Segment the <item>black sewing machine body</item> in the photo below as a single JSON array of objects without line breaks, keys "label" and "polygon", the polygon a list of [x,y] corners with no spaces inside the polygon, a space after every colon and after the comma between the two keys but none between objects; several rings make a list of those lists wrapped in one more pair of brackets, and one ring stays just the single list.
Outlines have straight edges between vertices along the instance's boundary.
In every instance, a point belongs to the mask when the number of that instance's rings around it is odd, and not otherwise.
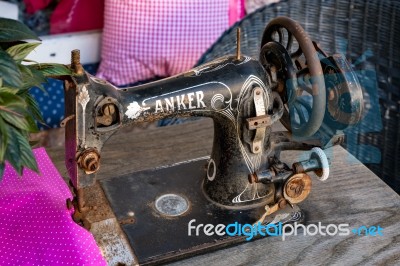
[{"label": "black sewing machine body", "polygon": [[[224,205],[237,206],[232,202],[246,187],[248,180],[242,178],[260,169],[261,161],[265,161],[270,150],[270,142],[267,137],[259,145],[259,153],[252,153],[249,149],[252,138],[250,130],[245,127],[245,118],[255,116],[253,93],[254,88],[260,88],[261,94],[262,108],[272,114],[273,110],[273,101],[271,87],[264,85],[270,83],[263,67],[255,60],[248,57],[242,57],[239,61],[233,57],[226,57],[215,61],[186,73],[149,84],[127,89],[119,89],[110,84],[89,75],[76,78],[75,82],[80,85],[80,91],[75,104],[82,113],[77,130],[78,150],[84,150],[89,147],[99,153],[105,141],[123,125],[155,121],[173,116],[199,116],[210,117],[214,120],[215,130],[214,148],[211,157],[212,163],[208,179],[213,179],[226,189],[230,194],[210,192],[209,196]],[[112,123],[106,126],[97,122],[104,116],[103,111],[111,105],[113,109]],[[94,175],[82,174],[78,183],[82,187],[93,185]],[[80,99],[86,99],[84,95],[90,99],[83,110]],[[246,194],[247,198],[242,200],[238,198],[237,201],[248,201],[252,198]],[[272,125],[270,120],[266,126],[269,132]],[[257,156],[259,165],[252,165]],[[71,153],[71,159],[75,159],[76,153]],[[280,118],[275,113],[275,122]],[[204,188],[209,189],[209,181]],[[266,188],[262,189],[265,195]]]},{"label": "black sewing machine body", "polygon": [[[152,263],[163,262],[244,240],[243,237],[208,237],[190,238],[185,230],[176,233],[176,228],[186,226],[192,218],[205,223],[269,223],[301,221],[304,216],[296,204],[304,200],[311,191],[311,179],[307,173],[314,172],[323,180],[329,176],[329,165],[325,155],[319,147],[325,148],[343,142],[343,129],[358,122],[362,112],[362,93],[356,78],[347,62],[340,56],[329,57],[298,32],[293,31],[294,22],[286,18],[280,18],[271,22],[264,33],[260,61],[241,55],[223,57],[179,75],[136,87],[119,89],[109,83],[85,73],[80,64],[77,52],[73,52],[71,68],[76,74],[65,82],[66,118],[62,123],[66,128],[66,164],[75,192],[75,220],[89,228],[95,223],[86,216],[96,208],[85,203],[85,193],[99,184],[94,175],[100,168],[100,156],[103,146],[110,137],[123,126],[155,121],[170,117],[211,117],[214,123],[214,136],[212,152],[209,158],[191,161],[164,168],[150,170],[123,177],[113,177],[100,183],[113,212],[134,251],[129,248],[122,251],[136,254],[140,263]],[[311,151],[310,160],[296,162],[291,167],[281,162],[280,153],[284,150],[300,150]],[[283,27],[298,40],[300,49],[290,54],[289,36],[285,47],[280,36],[276,42],[268,37]],[[279,120],[292,132],[307,132],[303,135],[293,135],[289,132],[272,132],[272,125]],[[176,235],[176,246],[166,248],[156,239],[163,238],[168,239]],[[306,64],[297,64],[293,56],[300,50],[305,54]],[[300,98],[302,91],[310,91],[312,103]],[[165,228],[156,236],[150,235],[159,228]],[[130,220],[128,213],[136,213],[135,218]]]}]

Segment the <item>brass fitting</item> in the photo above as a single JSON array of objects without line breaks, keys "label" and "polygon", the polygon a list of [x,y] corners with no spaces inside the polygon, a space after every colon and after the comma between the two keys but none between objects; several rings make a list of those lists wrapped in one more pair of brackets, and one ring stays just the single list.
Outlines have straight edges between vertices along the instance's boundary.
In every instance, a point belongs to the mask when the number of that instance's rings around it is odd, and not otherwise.
[{"label": "brass fitting", "polygon": [[95,148],[89,148],[80,153],[77,160],[78,166],[85,171],[86,174],[90,174],[94,173],[98,171],[100,167],[100,156],[98,152]]},{"label": "brass fitting", "polygon": [[71,52],[71,70],[77,75],[82,75],[84,74],[84,70],[80,62],[80,50],[76,49]]}]

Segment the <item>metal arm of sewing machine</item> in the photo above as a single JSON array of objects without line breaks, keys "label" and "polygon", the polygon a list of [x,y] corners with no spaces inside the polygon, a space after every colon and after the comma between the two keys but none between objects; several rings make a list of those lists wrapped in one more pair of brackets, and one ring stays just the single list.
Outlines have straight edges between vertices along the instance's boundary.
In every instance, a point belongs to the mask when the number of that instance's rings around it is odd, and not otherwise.
[{"label": "metal arm of sewing machine", "polygon": [[[240,55],[223,57],[179,75],[136,87],[119,89],[107,82],[86,74],[79,62],[79,52],[73,50],[71,68],[76,74],[65,82],[66,119],[61,123],[66,129],[66,166],[76,193],[78,212],[83,213],[89,209],[83,200],[82,189],[93,185],[95,181],[95,174],[100,168],[101,151],[104,144],[121,126],[155,121],[174,116],[185,117],[194,116],[211,117],[214,122],[214,141],[203,184],[204,193],[210,201],[225,207],[237,210],[263,205],[276,206],[298,203],[307,197],[311,183],[307,172],[316,172],[322,179],[326,179],[329,166],[325,155],[319,147],[326,147],[342,143],[344,139],[341,130],[359,121],[362,110],[362,95],[356,79],[345,59],[337,56],[329,57],[306,37],[293,20],[282,18],[271,21],[264,34],[259,60]],[[284,150],[313,150],[309,160],[294,163],[292,168],[281,162],[279,153]],[[350,95],[345,104],[351,111],[347,115],[337,114],[335,106],[344,92]],[[272,125],[279,120],[291,132],[272,132]],[[294,35],[298,43],[298,49],[291,54],[290,47]],[[312,103],[300,98],[304,91],[310,92]],[[281,34],[283,28],[289,32],[286,45]],[[304,55],[306,61],[300,62],[299,55]],[[278,32],[278,38],[272,37]]]}]

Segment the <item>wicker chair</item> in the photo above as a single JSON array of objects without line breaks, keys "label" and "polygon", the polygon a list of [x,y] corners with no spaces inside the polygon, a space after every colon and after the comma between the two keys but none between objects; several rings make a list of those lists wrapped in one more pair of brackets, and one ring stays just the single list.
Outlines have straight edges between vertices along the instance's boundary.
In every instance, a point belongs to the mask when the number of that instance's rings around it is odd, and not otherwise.
[{"label": "wicker chair", "polygon": [[305,1],[293,0],[288,0],[264,7],[250,14],[225,32],[213,46],[201,57],[198,64],[205,63],[221,56],[235,53],[236,33],[236,27],[240,27],[242,31],[241,49],[242,53],[258,59],[262,33],[266,24],[273,18],[279,16],[288,16],[298,21],[315,41],[328,53],[343,53],[353,65],[363,86],[366,103],[365,117],[359,125],[347,130],[347,141],[344,146],[355,156],[379,176],[396,191],[400,194],[400,125],[399,121],[400,107],[400,1],[380,0],[309,0]]}]

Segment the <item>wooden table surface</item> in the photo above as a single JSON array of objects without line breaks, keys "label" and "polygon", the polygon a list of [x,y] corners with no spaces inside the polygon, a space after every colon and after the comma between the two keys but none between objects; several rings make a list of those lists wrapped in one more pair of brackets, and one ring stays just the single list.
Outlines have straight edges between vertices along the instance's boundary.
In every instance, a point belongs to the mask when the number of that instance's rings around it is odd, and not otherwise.
[{"label": "wooden table surface", "polygon": [[[308,198],[299,205],[306,214],[306,224],[317,224],[321,221],[322,225],[348,223],[350,229],[366,226],[379,226],[383,228],[383,236],[361,236],[351,233],[347,236],[306,236],[302,235],[290,236],[284,241],[279,237],[268,237],[176,262],[172,265],[319,265],[323,264],[348,265],[400,265],[400,196],[341,147],[337,146],[327,154],[331,157],[330,178],[323,183],[313,178],[313,188]],[[107,142],[102,152],[101,169],[97,178],[102,179],[114,175],[119,175],[205,156],[211,153],[213,134],[213,127],[211,119],[200,120],[179,125],[143,130],[122,129]],[[62,176],[67,177],[64,161],[64,147],[54,147],[46,149]],[[290,165],[294,160],[299,158],[299,152],[284,152],[281,159]]]}]

